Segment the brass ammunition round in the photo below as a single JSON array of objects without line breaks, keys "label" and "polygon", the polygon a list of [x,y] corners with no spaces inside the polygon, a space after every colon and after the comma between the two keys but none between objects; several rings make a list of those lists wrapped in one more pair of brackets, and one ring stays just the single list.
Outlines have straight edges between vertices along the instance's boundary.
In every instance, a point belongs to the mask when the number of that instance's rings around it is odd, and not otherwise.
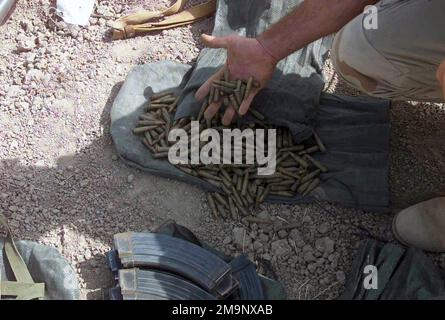
[{"label": "brass ammunition round", "polygon": [[303,194],[307,189],[311,182],[312,181],[308,181],[302,184],[298,187],[297,191],[299,194]]},{"label": "brass ammunition round", "polygon": [[289,151],[291,152],[300,151],[304,150],[304,146],[302,145],[296,145],[292,146],[285,148],[280,149],[280,152],[285,152]]},{"label": "brass ammunition round", "polygon": [[296,196],[291,192],[287,191],[271,191],[271,193],[269,194],[282,197],[292,197]]},{"label": "brass ammunition round", "polygon": [[167,91],[165,92],[157,93],[152,95],[150,98],[151,101],[153,101],[161,99],[168,96],[173,96],[173,92],[169,91]]},{"label": "brass ammunition round", "polygon": [[165,97],[163,98],[162,98],[158,100],[156,100],[156,103],[163,104],[170,104],[175,102],[176,100],[176,98],[174,97]]},{"label": "brass ammunition round", "polygon": [[163,125],[166,123],[162,121],[146,120],[141,120],[143,121],[139,121],[137,124],[138,127],[145,126],[156,126]]},{"label": "brass ammunition round", "polygon": [[156,159],[168,158],[168,152],[162,152],[158,153],[154,153],[153,156]]},{"label": "brass ammunition round", "polygon": [[221,93],[228,94],[232,94],[233,91],[234,90],[221,85],[214,85],[213,84],[214,88],[218,89],[218,90],[221,96]]},{"label": "brass ammunition round", "polygon": [[259,203],[265,202],[264,201],[269,194],[271,190],[271,187],[268,185],[267,185],[264,190],[262,195],[260,196]]},{"label": "brass ammunition round", "polygon": [[212,100],[210,100],[208,101],[218,102],[220,98],[221,97],[220,92],[217,88],[214,88],[214,95]]},{"label": "brass ammunition round", "polygon": [[239,107],[240,107],[236,99],[234,94],[233,94],[229,96],[229,100],[232,105],[233,108],[234,106],[235,111],[239,112]]},{"label": "brass ammunition round", "polygon": [[308,167],[308,163],[302,158],[293,154],[294,153],[289,152],[288,155],[291,157],[302,166],[304,167]]},{"label": "brass ammunition round", "polygon": [[249,95],[252,88],[253,83],[254,79],[252,76],[250,77],[249,78],[247,82],[246,89],[244,97],[245,100]]},{"label": "brass ammunition round", "polygon": [[227,66],[226,66],[224,70],[224,81],[229,82],[230,80],[230,72]]},{"label": "brass ammunition round", "polygon": [[223,176],[229,181],[231,180],[231,177],[226,170],[222,167],[220,167],[220,171]]},{"label": "brass ammunition round", "polygon": [[283,168],[279,167],[278,170],[278,171],[284,175],[291,177],[297,180],[301,179],[299,178],[301,177],[297,174],[295,174],[286,170]]},{"label": "brass ammunition round", "polygon": [[216,181],[220,182],[223,180],[218,176],[214,175],[203,170],[197,170],[198,176],[205,178],[211,179]]},{"label": "brass ammunition round", "polygon": [[214,217],[214,218],[218,218],[219,217],[218,210],[217,210],[215,201],[210,193],[208,193],[206,194],[207,200],[208,202]]},{"label": "brass ammunition round", "polygon": [[157,147],[157,151],[160,152],[167,152],[171,149],[168,147]]},{"label": "brass ammunition round", "polygon": [[158,127],[156,126],[145,126],[143,127],[138,127],[133,129],[133,133],[136,134],[143,133],[147,131],[152,130]]},{"label": "brass ammunition round", "polygon": [[314,132],[314,137],[318,147],[319,147],[320,151],[324,153],[325,151],[326,153],[326,148],[322,141],[316,132]]},{"label": "brass ammunition round", "polygon": [[241,174],[237,179],[236,189],[240,192],[242,191],[243,179]]},{"label": "brass ammunition round", "polygon": [[316,188],[317,188],[321,181],[319,181],[321,180],[317,178],[313,180],[312,181],[303,194],[303,196],[305,196],[309,194],[311,192]]},{"label": "brass ammunition round", "polygon": [[153,139],[151,135],[150,131],[146,131],[145,133],[144,131],[144,136],[147,141],[150,145],[153,145]]},{"label": "brass ammunition round", "polygon": [[321,170],[319,169],[316,170],[306,175],[301,179],[301,183],[304,183],[310,180],[311,180],[320,174]]},{"label": "brass ammunition round", "polygon": [[149,111],[158,110],[165,109],[163,108],[167,108],[170,106],[167,104],[150,104],[148,108]]},{"label": "brass ammunition round", "polygon": [[253,216],[247,216],[249,217],[245,217],[246,221],[250,223],[261,224],[273,224],[273,222],[272,220],[264,219]]},{"label": "brass ammunition round", "polygon": [[236,206],[233,199],[229,196],[228,198],[230,211],[232,218],[232,219],[237,220],[238,218],[238,214],[236,208]]},{"label": "brass ammunition round", "polygon": [[231,90],[232,91],[237,88],[237,85],[233,83],[221,80],[214,80],[213,83],[215,85],[226,87],[226,88]]},{"label": "brass ammunition round", "polygon": [[168,108],[168,112],[171,113],[175,110],[177,106],[179,101],[179,97],[177,98],[176,98],[175,102],[174,102],[171,104],[170,105]]},{"label": "brass ammunition round", "polygon": [[239,91],[235,91],[234,93],[236,100],[236,101],[239,106],[241,105],[243,100],[240,92]]},{"label": "brass ammunition round", "polygon": [[242,81],[243,80],[237,80],[236,83],[236,87],[235,91],[239,93],[241,93]]},{"label": "brass ammunition round", "polygon": [[213,101],[215,93],[215,87],[211,86],[208,98],[209,101]]},{"label": "brass ammunition round", "polygon": [[326,167],[309,155],[307,154],[306,153],[305,158],[308,160],[316,167],[322,171],[324,173],[328,171],[327,167]]},{"label": "brass ammunition round", "polygon": [[247,194],[247,189],[249,181],[249,172],[247,171],[244,176],[242,187],[242,191],[241,192],[242,196],[246,196]]},{"label": "brass ammunition round", "polygon": [[300,152],[299,151],[299,155],[303,155],[313,153],[319,151],[319,147],[317,146],[313,146],[311,147]]},{"label": "brass ammunition round", "polygon": [[227,201],[223,198],[221,194],[217,193],[214,193],[214,198],[222,205],[227,208],[229,208],[229,205]]}]

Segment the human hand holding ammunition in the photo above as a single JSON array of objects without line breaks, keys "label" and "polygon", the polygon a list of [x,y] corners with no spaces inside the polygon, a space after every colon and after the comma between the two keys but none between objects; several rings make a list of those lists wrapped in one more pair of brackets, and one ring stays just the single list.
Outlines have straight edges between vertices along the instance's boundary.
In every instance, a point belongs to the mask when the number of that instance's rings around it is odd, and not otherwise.
[{"label": "human hand holding ammunition", "polygon": [[[240,105],[238,111],[231,107],[227,109],[222,121],[223,125],[229,125],[232,121],[237,113],[242,116],[247,113],[252,102],[257,93],[265,86],[272,76],[276,66],[277,62],[264,48],[256,39],[252,39],[241,37],[236,35],[223,37],[215,37],[203,34],[202,39],[206,47],[215,48],[225,48],[227,51],[227,60],[226,65],[204,83],[195,95],[197,100],[201,101],[209,95],[211,88],[215,81],[224,79],[224,72],[228,71],[229,77],[228,81],[241,80],[248,82],[251,77],[257,82],[257,85],[252,87],[248,94]],[[212,102],[205,114],[206,119],[211,119],[218,111],[223,103],[223,98],[220,101]]]}]

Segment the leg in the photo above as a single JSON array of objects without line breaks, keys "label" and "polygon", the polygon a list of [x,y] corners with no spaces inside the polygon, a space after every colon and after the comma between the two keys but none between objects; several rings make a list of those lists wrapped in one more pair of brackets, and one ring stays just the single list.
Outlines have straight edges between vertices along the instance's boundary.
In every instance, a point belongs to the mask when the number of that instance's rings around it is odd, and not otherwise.
[{"label": "leg", "polygon": [[336,36],[331,52],[333,63],[338,73],[347,83],[372,96],[395,100],[411,100],[443,102],[443,94],[436,77],[436,71],[440,64],[445,58],[445,0],[383,0],[378,3],[378,30],[368,30],[364,28],[364,14],[360,15],[343,28]]}]

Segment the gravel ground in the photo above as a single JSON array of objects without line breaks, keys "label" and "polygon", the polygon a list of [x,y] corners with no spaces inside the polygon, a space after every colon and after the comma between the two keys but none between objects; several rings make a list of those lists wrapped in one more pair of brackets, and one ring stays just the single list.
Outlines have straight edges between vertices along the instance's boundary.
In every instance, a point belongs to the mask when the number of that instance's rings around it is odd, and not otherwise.
[{"label": "gravel ground", "polygon": [[[290,299],[334,299],[342,292],[345,276],[349,271],[354,253],[362,240],[355,234],[357,226],[364,226],[377,235],[393,240],[390,230],[391,215],[376,214],[327,205],[262,205],[258,213],[260,217],[271,220],[272,224],[262,225],[216,221],[210,218],[203,191],[182,183],[149,175],[127,167],[118,160],[109,133],[109,112],[112,102],[127,74],[134,65],[167,59],[191,64],[200,51],[199,34],[212,31],[213,19],[208,19],[193,25],[124,41],[111,42],[107,17],[119,15],[135,8],[158,8],[170,2],[157,0],[137,1],[99,1],[95,13],[106,18],[92,17],[89,28],[69,27],[48,19],[49,8],[55,5],[53,1],[21,1],[11,20],[0,29],[0,196],[0,211],[8,217],[18,238],[29,239],[57,247],[76,270],[84,299],[100,299],[104,288],[111,286],[112,280],[104,261],[104,253],[111,248],[113,233],[150,230],[167,219],[173,219],[189,228],[205,241],[229,254],[247,253],[266,275],[277,277],[285,286]],[[444,106],[414,103],[395,103],[392,108],[392,134],[391,179],[394,211],[415,202],[439,195],[445,190],[445,184],[441,173],[445,168],[443,147],[445,114]],[[330,80],[326,91],[357,95],[339,81],[328,62],[324,71]],[[445,255],[432,255],[436,262],[445,268]]]}]

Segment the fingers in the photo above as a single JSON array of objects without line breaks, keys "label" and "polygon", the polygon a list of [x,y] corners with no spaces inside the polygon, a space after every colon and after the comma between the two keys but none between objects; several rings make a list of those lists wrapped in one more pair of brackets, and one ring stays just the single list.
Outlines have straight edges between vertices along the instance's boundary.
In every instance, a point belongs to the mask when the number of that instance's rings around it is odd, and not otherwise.
[{"label": "fingers", "polygon": [[224,72],[224,68],[226,67],[223,67],[216,73],[205,82],[198,90],[195,95],[196,100],[201,101],[207,96],[209,95],[210,89],[212,85],[213,81],[221,78]]},{"label": "fingers", "polygon": [[205,34],[201,34],[201,39],[205,46],[211,48],[227,48],[228,44],[228,38],[226,37],[216,37]]},{"label": "fingers", "polygon": [[242,116],[246,114],[247,113],[254,98],[258,93],[260,91],[257,87],[256,89],[253,89],[249,94],[243,101],[241,104],[239,111],[240,115]]},{"label": "fingers", "polygon": [[206,110],[204,114],[205,118],[208,119],[212,119],[214,116],[219,110],[223,102],[221,98],[220,101],[211,103],[207,109]]},{"label": "fingers", "polygon": [[222,124],[225,126],[229,126],[232,122],[236,114],[236,110],[232,107],[229,108],[228,107],[224,115],[222,120]]}]

